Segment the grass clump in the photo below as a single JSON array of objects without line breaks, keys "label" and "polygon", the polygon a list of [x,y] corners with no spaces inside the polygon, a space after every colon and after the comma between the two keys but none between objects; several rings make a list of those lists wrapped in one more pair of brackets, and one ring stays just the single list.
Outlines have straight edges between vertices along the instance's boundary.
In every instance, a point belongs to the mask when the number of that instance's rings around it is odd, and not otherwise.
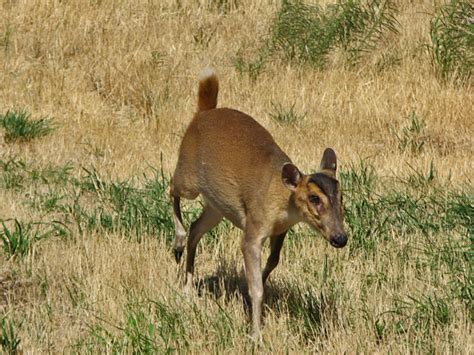
[{"label": "grass clump", "polygon": [[0,115],[0,127],[5,128],[5,139],[7,142],[22,141],[31,141],[32,139],[45,136],[54,130],[53,121],[49,118],[42,118],[38,120],[32,120],[30,114],[24,110],[15,111],[17,110],[8,110],[5,115]]},{"label": "grass clump", "polygon": [[461,84],[467,82],[472,74],[474,63],[474,6],[471,1],[452,0],[447,4],[438,8],[431,22],[430,27],[431,46],[429,46],[433,61],[441,78],[445,81],[449,81]]},{"label": "grass clump", "polygon": [[386,32],[396,32],[397,22],[395,18],[396,9],[393,1],[370,0],[366,1],[352,0],[350,1],[338,1],[324,9],[314,5],[307,5],[300,2],[285,1],[272,27],[271,46],[274,50],[282,52],[287,59],[295,59],[301,62],[308,62],[318,67],[323,67],[327,62],[329,53],[336,48],[343,49],[351,63],[357,62],[364,53],[376,47],[377,42],[384,37]]},{"label": "grass clump", "polygon": [[[271,56],[280,55],[286,60],[304,64],[308,63],[313,66],[320,69],[324,68],[328,63],[330,54],[339,49],[343,51],[346,55],[347,62],[352,65],[358,63],[365,54],[377,47],[378,43],[389,33],[397,33],[397,27],[398,23],[395,17],[397,10],[394,2],[390,0],[356,0],[346,1],[338,0],[337,2],[324,8],[317,5],[311,5],[298,1],[284,1],[271,26],[269,37],[261,49],[259,59],[254,62],[247,62],[240,58],[235,62],[235,67],[240,72],[245,70],[254,75],[263,71],[262,66]],[[255,72],[255,68],[260,69]]]},{"label": "grass clump", "polygon": [[329,33],[325,31],[325,18],[323,10],[319,6],[313,5],[306,5],[301,2],[296,2],[284,1],[280,10],[275,19],[271,29],[270,42],[271,51],[280,52],[287,61],[295,60],[301,62],[310,62],[320,67],[325,63],[327,55],[335,44]]},{"label": "grass clump", "polygon": [[26,168],[26,165],[24,161],[17,159],[13,157],[8,157],[5,159],[0,159],[0,187],[7,189],[21,189],[25,182],[25,176],[24,172]]},{"label": "grass clump", "polygon": [[113,231],[120,231],[129,236],[135,235],[139,242],[144,234],[154,234],[165,230],[170,237],[174,225],[172,221],[168,192],[169,180],[165,178],[163,174],[155,171],[153,177],[144,176],[145,180],[143,187],[138,187],[127,181],[109,182],[105,181],[100,177],[95,169],[88,170],[84,168],[86,175],[74,182],[76,187],[75,194],[69,196],[73,202],[67,205],[67,216],[72,217],[80,231],[102,229]]},{"label": "grass clump", "polygon": [[[168,193],[169,180],[164,175],[162,171],[153,170],[152,176],[143,175],[144,181],[142,186],[137,186],[129,181],[106,181],[97,172],[95,168],[87,169],[83,168],[84,174],[78,177],[72,175],[73,166],[69,163],[58,167],[48,165],[44,167],[37,167],[25,161],[11,157],[0,159],[0,187],[21,191],[28,189],[32,190],[28,195],[28,205],[57,220],[61,220],[66,225],[74,225],[81,234],[87,231],[99,230],[116,231],[122,232],[129,236],[135,235],[137,240],[141,240],[142,236],[163,231],[170,236],[174,226],[171,216],[171,211]],[[185,217],[189,214],[195,215],[195,210],[183,213]]]},{"label": "grass clump", "polygon": [[42,231],[39,227],[45,223],[26,223],[15,219],[13,225],[9,227],[4,221],[1,222],[0,239],[4,252],[11,257],[17,256],[22,257],[26,256],[31,250],[34,244],[38,241],[46,238],[53,234],[65,234],[65,229],[61,227],[61,224],[56,222],[51,223],[47,223],[51,228]]},{"label": "grass clump", "polygon": [[268,114],[272,119],[280,124],[285,125],[290,125],[301,121],[305,118],[306,114],[298,114],[295,110],[295,102],[289,108],[285,108],[282,104],[277,104],[271,103],[273,111]]},{"label": "grass clump", "polygon": [[402,128],[400,134],[394,133],[398,141],[398,146],[401,151],[409,151],[413,153],[420,153],[423,149],[427,138],[425,132],[426,125],[425,121],[417,116],[415,112],[412,112],[409,118],[409,122],[406,126]]},{"label": "grass clump", "polygon": [[263,73],[265,69],[266,55],[261,55],[260,58],[254,61],[249,61],[245,60],[242,56],[238,56],[234,61],[234,67],[240,75],[248,74],[247,75],[251,81],[256,81],[259,75]]},{"label": "grass clump", "polygon": [[16,354],[20,351],[19,346],[21,340],[18,337],[15,330],[15,325],[13,321],[9,320],[5,317],[1,321],[1,325],[0,344],[2,348],[5,353],[12,354]]},{"label": "grass clump", "polygon": [[203,308],[192,302],[185,301],[180,297],[166,299],[162,297],[144,299],[138,295],[129,295],[132,299],[123,308],[123,320],[118,324],[104,317],[99,317],[99,322],[89,325],[90,331],[86,341],[80,341],[76,346],[81,349],[86,345],[93,352],[106,349],[112,352],[157,353],[163,354],[189,352],[193,345],[192,340],[197,329],[205,334],[208,339],[215,339],[206,344],[200,344],[205,346],[207,352],[216,352],[220,353],[230,347],[236,337],[246,333],[241,327],[236,327],[234,319],[227,314],[217,300]]},{"label": "grass clump", "polygon": [[237,10],[241,5],[241,1],[239,0],[212,0],[213,1],[210,1],[208,7],[209,5],[210,9],[215,10],[221,14],[226,15],[233,11]]},{"label": "grass clump", "polygon": [[0,158],[0,188],[20,190],[32,185],[64,185],[70,181],[72,172],[72,165],[69,163],[63,166],[58,167],[50,165],[42,167],[36,167],[32,166],[23,160],[11,156],[7,157],[5,156]]},{"label": "grass clump", "polygon": [[10,228],[2,221],[2,229],[0,232],[0,239],[2,242],[2,247],[5,253],[11,256],[18,255],[23,256],[27,254],[30,250],[32,245],[36,239],[36,236],[31,234],[30,226],[22,224],[17,220],[15,220],[14,228]]},{"label": "grass clump", "polygon": [[[124,323],[112,326],[119,332],[109,332],[102,322],[98,323],[91,327],[89,346],[96,347],[102,350],[107,349],[114,352],[155,353],[169,354],[179,350],[185,350],[190,346],[186,338],[187,333],[182,314],[175,309],[160,301],[136,302],[125,305],[124,314]],[[110,324],[107,320],[104,324]]]},{"label": "grass clump", "polygon": [[[399,179],[388,189],[383,187],[382,180],[377,176],[372,168],[361,161],[360,166],[352,166],[341,172],[341,182],[343,186],[344,196],[345,220],[350,230],[351,242],[349,246],[351,253],[361,250],[365,253],[374,253],[383,242],[416,234],[424,236],[427,242],[425,247],[430,251],[429,237],[440,232],[450,236],[455,230],[465,235],[472,227],[472,220],[474,216],[474,208],[472,202],[472,195],[467,191],[451,191],[447,194],[444,188],[436,184],[436,173],[432,165],[427,175],[416,171],[407,178]],[[467,239],[450,252],[454,252],[468,243]]]}]

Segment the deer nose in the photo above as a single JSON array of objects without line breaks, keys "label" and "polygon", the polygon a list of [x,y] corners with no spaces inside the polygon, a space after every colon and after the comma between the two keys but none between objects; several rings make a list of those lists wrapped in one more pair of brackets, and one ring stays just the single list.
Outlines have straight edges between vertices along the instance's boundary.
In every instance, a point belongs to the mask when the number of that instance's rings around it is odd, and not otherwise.
[{"label": "deer nose", "polygon": [[348,239],[346,234],[340,233],[341,234],[337,234],[331,237],[330,243],[333,247],[340,248],[344,247],[347,243],[347,239]]}]

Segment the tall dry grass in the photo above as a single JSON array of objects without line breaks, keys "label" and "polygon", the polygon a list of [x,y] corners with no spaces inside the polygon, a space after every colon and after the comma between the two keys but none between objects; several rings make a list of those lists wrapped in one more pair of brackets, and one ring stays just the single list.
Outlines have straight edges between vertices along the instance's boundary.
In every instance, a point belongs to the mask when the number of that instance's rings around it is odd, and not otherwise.
[{"label": "tall dry grass", "polygon": [[[29,352],[140,351],[243,352],[256,350],[247,335],[247,321],[239,242],[240,232],[225,224],[203,242],[196,259],[200,294],[186,300],[181,293],[169,240],[172,230],[151,229],[138,240],[120,229],[87,227],[84,216],[92,216],[92,211],[115,207],[112,192],[100,182],[127,181],[140,188],[153,167],[168,177],[175,165],[180,139],[196,107],[197,76],[208,63],[216,67],[220,80],[219,105],[236,108],[251,114],[273,134],[276,140],[303,171],[314,171],[326,145],[336,149],[343,170],[349,171],[362,159],[373,167],[380,182],[371,193],[382,194],[416,172],[428,173],[434,166],[436,190],[428,190],[436,197],[460,189],[469,199],[466,213],[472,213],[472,172],[474,117],[472,82],[457,87],[440,81],[425,46],[430,40],[430,20],[435,10],[432,1],[396,1],[399,34],[392,34],[356,66],[345,65],[343,52],[333,52],[324,71],[272,57],[255,81],[237,70],[236,57],[255,58],[281,3],[272,1],[71,1],[3,1],[0,22],[0,115],[12,109],[25,110],[35,118],[53,117],[56,129],[46,137],[26,142],[9,142],[0,128],[0,160],[25,161],[25,166],[3,165],[3,184],[0,189],[0,220],[62,221],[64,230],[33,245],[22,258],[1,252],[0,300],[3,344],[19,339],[19,349]],[[471,274],[450,268],[443,255],[449,255],[464,268],[471,263],[461,251],[445,251],[447,241],[472,241],[463,226],[460,231],[387,229],[387,240],[379,240],[373,249],[333,250],[303,226],[287,240],[281,264],[271,277],[265,314],[264,343],[257,350],[264,352],[443,352],[472,353],[472,316],[460,297],[452,299],[442,292]],[[48,194],[64,199],[64,210],[36,208],[35,196]],[[43,172],[44,166],[61,167],[72,166],[63,179]],[[90,185],[82,168],[97,172],[101,178]],[[289,124],[278,121],[279,110],[297,118]],[[196,204],[189,206],[190,218],[197,213]],[[129,190],[137,200],[145,191]],[[20,183],[7,185],[6,177]],[[74,201],[84,209],[74,211]],[[424,123],[418,129],[414,118]]]}]

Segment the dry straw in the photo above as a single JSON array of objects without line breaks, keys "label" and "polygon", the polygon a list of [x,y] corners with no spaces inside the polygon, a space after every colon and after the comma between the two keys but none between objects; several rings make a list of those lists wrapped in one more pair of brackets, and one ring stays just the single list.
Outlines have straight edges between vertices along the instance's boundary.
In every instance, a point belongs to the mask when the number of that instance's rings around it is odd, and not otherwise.
[{"label": "dry straw", "polygon": [[[291,2],[235,0],[169,1],[3,1],[0,20],[0,116],[13,111],[26,113],[30,123],[45,117],[54,119],[54,130],[25,139],[11,139],[7,129],[0,126],[0,232],[2,248],[0,255],[0,344],[5,352],[192,352],[353,353],[472,353],[473,290],[472,273],[472,174],[474,101],[471,78],[460,81],[440,76],[437,55],[442,52],[440,21],[433,20],[440,11],[429,1],[318,1],[325,29],[334,13],[327,5],[347,3],[341,19],[358,30],[341,34],[325,54],[323,66],[292,60],[271,36],[280,10]],[[196,107],[197,74],[209,63],[217,69],[221,86],[219,105],[240,109],[252,115],[272,133],[278,143],[303,171],[312,173],[325,146],[334,147],[340,159],[350,245],[338,252],[305,227],[297,227],[286,239],[281,263],[269,281],[264,319],[263,344],[256,346],[250,339],[239,240],[241,233],[225,222],[204,239],[198,250],[196,294],[186,299],[181,292],[179,272],[171,251],[172,228],[167,194],[169,175],[176,161],[180,139]],[[187,205],[186,222],[196,218],[200,209],[199,202]],[[374,12],[367,4],[385,7],[389,12]],[[363,37],[370,27],[376,30],[375,37]],[[297,55],[302,55],[304,47],[299,42]],[[362,22],[352,16],[366,16]]]}]

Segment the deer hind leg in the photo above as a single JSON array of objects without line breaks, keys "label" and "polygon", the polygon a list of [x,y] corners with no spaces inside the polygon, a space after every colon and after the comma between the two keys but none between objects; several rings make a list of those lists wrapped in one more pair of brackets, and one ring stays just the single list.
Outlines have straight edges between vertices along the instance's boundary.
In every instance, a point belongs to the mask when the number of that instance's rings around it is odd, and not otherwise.
[{"label": "deer hind leg", "polygon": [[176,262],[179,263],[184,249],[184,244],[186,236],[186,231],[183,224],[180,207],[180,196],[173,196],[173,216],[175,227],[175,238],[173,246]]},{"label": "deer hind leg", "polygon": [[179,263],[183,253],[187,233],[183,225],[180,204],[181,197],[187,199],[193,200],[199,195],[199,191],[193,187],[191,179],[183,179],[180,174],[175,174],[171,182],[170,196],[173,204],[173,218],[175,226],[175,240],[173,246],[176,262]]},{"label": "deer hind leg", "polygon": [[191,224],[189,236],[187,243],[186,270],[186,288],[188,291],[192,287],[194,270],[194,264],[197,246],[203,235],[209,231],[219,223],[223,219],[223,215],[211,206],[206,203],[200,217]]}]

